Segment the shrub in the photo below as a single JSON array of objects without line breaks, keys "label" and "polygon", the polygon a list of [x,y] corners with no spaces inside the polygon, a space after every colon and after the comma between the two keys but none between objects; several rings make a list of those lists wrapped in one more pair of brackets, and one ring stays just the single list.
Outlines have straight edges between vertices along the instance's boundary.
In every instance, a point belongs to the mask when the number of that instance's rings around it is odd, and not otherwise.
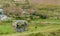
[{"label": "shrub", "polygon": [[5,7],[9,7],[11,5],[9,3],[5,3],[3,6],[5,9]]}]

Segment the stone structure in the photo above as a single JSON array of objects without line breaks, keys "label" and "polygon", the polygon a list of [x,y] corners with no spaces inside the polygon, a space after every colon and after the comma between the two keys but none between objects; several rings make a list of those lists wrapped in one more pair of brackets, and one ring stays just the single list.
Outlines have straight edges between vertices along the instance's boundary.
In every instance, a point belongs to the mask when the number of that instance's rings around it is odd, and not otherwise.
[{"label": "stone structure", "polygon": [[13,27],[16,32],[22,32],[26,31],[27,23],[27,21],[23,20],[17,20],[13,22]]},{"label": "stone structure", "polygon": [[3,14],[3,9],[0,9],[0,20],[6,20],[8,17],[7,16]]}]

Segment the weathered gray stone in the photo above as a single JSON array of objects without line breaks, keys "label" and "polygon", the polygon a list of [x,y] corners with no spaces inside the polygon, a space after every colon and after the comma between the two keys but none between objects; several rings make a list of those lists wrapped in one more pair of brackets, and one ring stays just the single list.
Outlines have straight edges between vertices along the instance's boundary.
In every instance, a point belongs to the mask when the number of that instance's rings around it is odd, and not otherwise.
[{"label": "weathered gray stone", "polygon": [[[27,22],[28,21],[22,20],[15,20],[13,23],[13,27],[16,32],[22,32],[26,30]],[[18,24],[19,22],[23,24],[19,25]],[[21,27],[18,27],[19,26]]]}]

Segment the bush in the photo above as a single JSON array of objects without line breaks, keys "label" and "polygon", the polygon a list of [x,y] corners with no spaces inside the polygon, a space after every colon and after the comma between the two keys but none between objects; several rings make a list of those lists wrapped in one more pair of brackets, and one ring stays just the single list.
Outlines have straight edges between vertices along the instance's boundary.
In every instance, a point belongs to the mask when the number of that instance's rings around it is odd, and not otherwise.
[{"label": "bush", "polygon": [[44,15],[37,13],[31,13],[31,18],[35,16],[38,16],[42,19],[44,19],[49,18],[45,15]]},{"label": "bush", "polygon": [[5,3],[3,6],[5,9],[5,7],[9,7],[11,5],[9,3]]}]

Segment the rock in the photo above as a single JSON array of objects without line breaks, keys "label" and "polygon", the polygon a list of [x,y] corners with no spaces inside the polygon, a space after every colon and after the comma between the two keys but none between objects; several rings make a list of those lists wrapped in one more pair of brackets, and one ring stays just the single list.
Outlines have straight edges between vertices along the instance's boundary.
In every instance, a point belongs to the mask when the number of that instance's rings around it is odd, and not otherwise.
[{"label": "rock", "polygon": [[[13,27],[16,32],[22,32],[26,30],[26,26],[27,26],[27,21],[24,20],[16,20],[13,22]],[[19,23],[20,22],[20,23]],[[20,25],[19,25],[20,24]]]}]

